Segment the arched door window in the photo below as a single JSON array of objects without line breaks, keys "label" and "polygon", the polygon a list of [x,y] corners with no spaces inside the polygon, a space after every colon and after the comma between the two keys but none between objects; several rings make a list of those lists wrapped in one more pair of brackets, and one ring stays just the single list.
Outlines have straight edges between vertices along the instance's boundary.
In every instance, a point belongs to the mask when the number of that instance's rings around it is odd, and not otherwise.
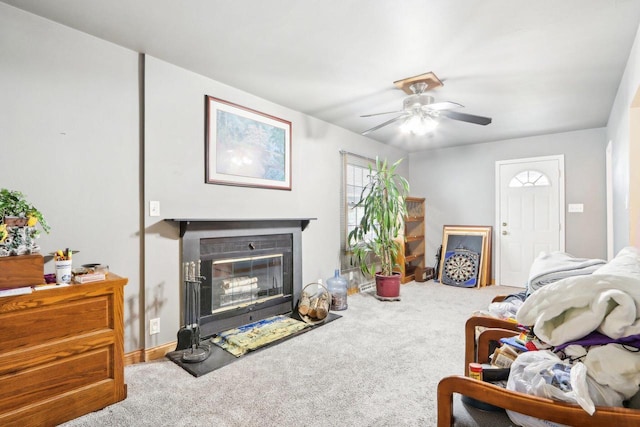
[{"label": "arched door window", "polygon": [[509,183],[509,188],[529,187],[533,186],[538,187],[545,186],[549,186],[550,182],[547,176],[541,172],[533,170],[527,170],[519,173],[512,178]]}]

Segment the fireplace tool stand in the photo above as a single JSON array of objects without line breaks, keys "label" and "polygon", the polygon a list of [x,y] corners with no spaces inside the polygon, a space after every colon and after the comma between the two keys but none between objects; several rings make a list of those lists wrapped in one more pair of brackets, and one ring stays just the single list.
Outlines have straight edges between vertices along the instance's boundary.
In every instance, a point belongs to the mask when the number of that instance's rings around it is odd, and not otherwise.
[{"label": "fireplace tool stand", "polygon": [[183,264],[184,279],[185,287],[185,300],[186,302],[184,323],[186,329],[190,330],[190,348],[186,349],[182,355],[182,362],[192,363],[201,362],[208,358],[210,354],[210,350],[208,346],[204,346],[200,344],[200,331],[199,327],[200,319],[200,286],[204,277],[200,275],[200,260],[197,263],[193,262],[187,262]]}]

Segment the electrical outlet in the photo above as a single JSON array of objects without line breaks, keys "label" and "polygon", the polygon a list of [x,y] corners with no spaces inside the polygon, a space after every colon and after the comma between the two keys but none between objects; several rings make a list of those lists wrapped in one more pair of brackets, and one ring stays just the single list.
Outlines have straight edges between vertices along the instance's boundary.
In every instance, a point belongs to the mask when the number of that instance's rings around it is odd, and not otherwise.
[{"label": "electrical outlet", "polygon": [[154,217],[160,216],[160,202],[158,201],[150,201],[149,204],[149,215],[152,216],[156,216]]},{"label": "electrical outlet", "polygon": [[150,319],[149,330],[149,335],[159,334],[160,330],[160,318],[153,318],[155,319]]}]

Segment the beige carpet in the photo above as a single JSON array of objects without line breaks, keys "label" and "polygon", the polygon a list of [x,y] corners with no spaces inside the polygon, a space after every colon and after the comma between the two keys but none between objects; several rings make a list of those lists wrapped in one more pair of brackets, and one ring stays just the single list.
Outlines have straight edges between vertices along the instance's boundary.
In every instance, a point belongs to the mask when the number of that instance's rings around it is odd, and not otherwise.
[{"label": "beige carpet", "polygon": [[[367,294],[350,295],[347,310],[339,312],[342,318],[262,351],[250,353],[231,364],[197,379],[169,360],[126,366],[125,373],[129,396],[125,401],[67,423],[67,427],[92,426],[292,426],[436,426],[436,388],[439,380],[446,375],[463,374],[464,322],[473,310],[485,309],[494,295],[514,293],[514,288],[459,288],[430,282],[402,285],[400,302],[382,302]],[[455,412],[461,426],[499,426],[510,425],[504,418],[466,408],[457,398]]]}]

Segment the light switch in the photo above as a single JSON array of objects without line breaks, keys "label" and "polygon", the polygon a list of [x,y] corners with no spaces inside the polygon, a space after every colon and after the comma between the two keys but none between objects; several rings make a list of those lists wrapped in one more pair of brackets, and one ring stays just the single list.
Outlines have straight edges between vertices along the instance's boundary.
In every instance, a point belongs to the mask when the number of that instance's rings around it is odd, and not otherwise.
[{"label": "light switch", "polygon": [[160,202],[158,201],[150,201],[149,210],[149,215],[155,217],[160,216]]},{"label": "light switch", "polygon": [[568,212],[573,213],[583,213],[584,211],[584,206],[581,202],[580,204],[568,204]]}]

